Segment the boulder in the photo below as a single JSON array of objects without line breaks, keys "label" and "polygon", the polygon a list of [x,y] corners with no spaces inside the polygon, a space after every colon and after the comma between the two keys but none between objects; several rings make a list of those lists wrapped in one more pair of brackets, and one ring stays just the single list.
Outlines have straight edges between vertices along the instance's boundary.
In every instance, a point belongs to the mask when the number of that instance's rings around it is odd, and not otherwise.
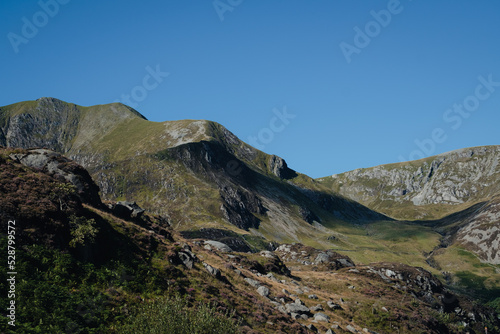
[{"label": "boulder", "polygon": [[253,287],[257,288],[261,286],[262,285],[259,281],[246,277],[248,278],[244,278],[244,279],[247,283]]},{"label": "boulder", "polygon": [[324,322],[329,322],[330,319],[329,316],[323,313],[319,312],[319,313],[314,314],[314,320]]},{"label": "boulder", "polygon": [[342,309],[340,305],[335,303],[331,301],[327,301],[327,302],[328,308],[329,306],[332,310],[341,309]]},{"label": "boulder", "polygon": [[119,217],[126,219],[136,218],[140,218],[145,211],[144,209],[143,209],[134,202],[122,201],[116,202],[118,203],[108,205],[109,209],[113,212],[113,214]]},{"label": "boulder", "polygon": [[183,250],[178,253],[178,256],[179,258],[182,262],[188,269],[192,269],[195,261],[196,261],[196,257],[195,256],[191,251],[187,250]]},{"label": "boulder", "polygon": [[288,313],[306,314],[310,314],[310,309],[304,305],[300,305],[295,303],[288,303],[290,304],[286,304],[285,307]]},{"label": "boulder", "polygon": [[60,154],[50,150],[44,149],[31,149],[26,150],[22,153],[11,154],[10,158],[19,163],[27,167],[45,170],[50,174],[69,182],[74,186],[77,194],[84,203],[88,203],[97,207],[101,207],[102,203],[99,194],[99,187],[95,184],[90,175],[84,168],[76,163]]},{"label": "boulder", "polygon": [[233,250],[227,245],[221,242],[212,240],[208,240],[204,242],[204,244],[214,248],[222,252],[232,252]]},{"label": "boulder", "polygon": [[270,292],[269,288],[268,288],[265,286],[260,286],[257,290],[257,291],[261,296],[266,297],[268,296]]},{"label": "boulder", "polygon": [[321,304],[317,304],[317,305],[310,308],[312,312],[313,311],[314,312],[323,311],[323,308]]},{"label": "boulder", "polygon": [[358,331],[351,325],[347,325],[346,328],[346,330],[350,331],[352,333],[358,333]]},{"label": "boulder", "polygon": [[312,324],[310,324],[306,326],[310,331],[316,332],[319,330]]},{"label": "boulder", "polygon": [[213,276],[217,278],[220,278],[221,276],[220,270],[216,268],[215,268],[210,265],[206,263],[203,263],[203,265],[208,272]]}]

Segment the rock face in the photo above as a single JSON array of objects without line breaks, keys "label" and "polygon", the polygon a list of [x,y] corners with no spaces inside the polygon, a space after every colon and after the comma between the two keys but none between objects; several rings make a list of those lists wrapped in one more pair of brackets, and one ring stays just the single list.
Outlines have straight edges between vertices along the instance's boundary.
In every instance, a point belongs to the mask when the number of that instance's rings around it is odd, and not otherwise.
[{"label": "rock face", "polygon": [[42,98],[35,101],[22,102],[0,108],[0,145],[20,148],[45,147],[67,155],[87,169],[101,190],[102,198],[109,201],[132,200],[152,214],[166,217],[173,223],[172,227],[185,231],[196,231],[202,226],[221,221],[228,222],[241,229],[260,235],[258,229],[263,229],[273,238],[280,240],[299,240],[302,235],[321,234],[322,221],[365,222],[387,218],[355,202],[328,192],[327,188],[304,175],[297,180],[297,173],[290,169],[282,158],[266,154],[244,143],[220,124],[203,120],[188,120],[159,122],[150,122],[134,110],[119,103],[87,107],[83,107],[51,98]]},{"label": "rock face", "polygon": [[480,209],[476,210],[473,214],[466,219],[463,225],[456,234],[456,243],[473,252],[478,256],[481,261],[493,264],[500,264],[500,195],[483,204]]},{"label": "rock face", "polygon": [[208,246],[213,247],[218,250],[224,252],[231,252],[233,251],[230,247],[225,244],[224,243],[212,240],[208,240],[203,243],[206,245],[210,245]]},{"label": "rock face", "polygon": [[[360,169],[320,179],[324,183],[329,184],[333,190],[345,196],[386,214],[390,215],[408,206],[444,205],[450,207],[442,212],[446,214],[453,211],[455,205],[486,198],[500,192],[500,185],[498,181],[500,174],[500,146],[485,146],[458,150],[420,160]],[[409,210],[408,215],[396,216],[394,218],[408,218],[416,212],[420,212],[420,218],[439,218],[422,210]]]},{"label": "rock face", "polygon": [[11,154],[10,158],[26,166],[45,171],[50,174],[64,179],[72,184],[77,189],[77,194],[81,197],[82,201],[98,207],[102,205],[99,194],[99,188],[93,181],[88,172],[83,168],[60,154],[50,150],[44,149],[33,149],[18,153]]},{"label": "rock face", "polygon": [[284,159],[281,158],[275,155],[271,155],[268,160],[268,167],[272,174],[273,174],[281,179],[289,179],[293,178],[297,176],[297,173],[288,167]]}]

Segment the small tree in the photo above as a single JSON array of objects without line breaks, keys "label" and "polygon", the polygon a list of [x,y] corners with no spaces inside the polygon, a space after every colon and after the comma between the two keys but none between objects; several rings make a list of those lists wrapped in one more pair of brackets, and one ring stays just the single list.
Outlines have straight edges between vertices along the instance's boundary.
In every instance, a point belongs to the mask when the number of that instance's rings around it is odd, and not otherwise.
[{"label": "small tree", "polygon": [[94,219],[86,219],[85,217],[81,217],[71,216],[70,225],[72,239],[69,243],[70,247],[75,247],[79,244],[83,246],[87,243],[91,243],[95,241],[95,238],[98,232],[98,228],[96,227],[96,223]]}]

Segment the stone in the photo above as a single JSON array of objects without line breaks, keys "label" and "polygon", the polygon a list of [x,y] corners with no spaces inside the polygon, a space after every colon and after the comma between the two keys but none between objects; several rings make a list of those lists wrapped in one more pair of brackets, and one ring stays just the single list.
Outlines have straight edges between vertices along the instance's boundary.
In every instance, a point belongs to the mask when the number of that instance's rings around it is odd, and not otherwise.
[{"label": "stone", "polygon": [[347,325],[346,328],[346,330],[350,331],[352,333],[358,333],[358,331],[351,325]]},{"label": "stone", "polygon": [[308,308],[304,305],[300,305],[295,303],[290,303],[285,305],[286,308],[289,313],[308,314],[310,313],[310,309]]},{"label": "stone", "polygon": [[314,332],[317,332],[317,328],[312,324],[310,324],[306,326],[308,329]]},{"label": "stone", "polygon": [[248,278],[244,278],[245,281],[250,285],[256,288],[260,287],[262,285],[259,281],[246,277]]},{"label": "stone", "polygon": [[273,259],[278,257],[276,256],[278,255],[276,255],[270,251],[266,251],[268,250],[264,251],[261,251],[259,254],[264,257]]},{"label": "stone", "polygon": [[297,298],[295,300],[295,304],[301,305],[305,305],[304,304],[301,299]]},{"label": "stone", "polygon": [[347,259],[342,258],[337,260],[337,261],[341,263],[344,267],[352,267],[355,265],[352,262]]},{"label": "stone", "polygon": [[330,256],[327,254],[323,252],[320,252],[316,257],[314,261],[315,264],[327,263],[330,262]]},{"label": "stone", "polygon": [[192,269],[195,261],[195,258],[191,252],[187,251],[181,251],[177,254],[179,258],[188,269]]},{"label": "stone", "polygon": [[310,308],[312,312],[313,311],[314,312],[323,311],[323,308],[321,304],[317,304],[317,305]]},{"label": "stone", "polygon": [[207,263],[203,263],[203,265],[208,272],[213,276],[217,278],[220,278],[221,274],[219,269],[215,268],[208,264]]},{"label": "stone", "polygon": [[122,201],[118,201],[115,205],[113,209],[113,212],[117,214],[119,216],[125,216],[129,215],[132,218],[137,218],[141,217],[145,210],[140,207],[134,202]]},{"label": "stone", "polygon": [[233,250],[227,245],[221,242],[212,240],[207,240],[203,243],[206,245],[208,245],[222,252],[233,252]]},{"label": "stone", "polygon": [[310,299],[318,299],[317,295],[313,294],[312,294],[307,297]]},{"label": "stone", "polygon": [[257,291],[261,296],[266,297],[268,296],[270,292],[269,288],[268,288],[264,286],[260,286],[257,290]]},{"label": "stone", "polygon": [[329,329],[324,333],[327,334],[334,334],[336,333],[331,330],[333,329]]},{"label": "stone", "polygon": [[317,312],[319,313],[314,314],[314,320],[324,322],[329,322],[330,318],[328,315],[324,314],[325,313]]},{"label": "stone", "polygon": [[343,308],[338,304],[335,303],[331,301],[327,301],[327,303],[328,307],[332,309],[332,310],[341,309]]}]

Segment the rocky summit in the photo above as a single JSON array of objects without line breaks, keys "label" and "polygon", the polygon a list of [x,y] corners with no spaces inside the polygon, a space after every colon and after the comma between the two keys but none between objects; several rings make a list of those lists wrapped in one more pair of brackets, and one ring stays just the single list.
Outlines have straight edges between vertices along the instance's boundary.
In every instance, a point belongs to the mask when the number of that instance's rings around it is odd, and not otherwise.
[{"label": "rocky summit", "polygon": [[[19,333],[137,333],[141,332],[202,333],[472,333],[500,332],[500,223],[499,146],[467,148],[420,160],[360,169],[315,180],[291,168],[283,158],[256,150],[219,124],[204,120],[150,122],[135,110],[119,103],[85,107],[47,97],[0,107],[0,224],[5,232],[10,221],[16,223],[16,270],[24,275],[16,286]],[[0,239],[3,251],[7,253],[14,237],[3,234]],[[8,291],[6,272],[1,273],[0,285]],[[7,310],[7,301],[1,299],[2,310]]]}]

